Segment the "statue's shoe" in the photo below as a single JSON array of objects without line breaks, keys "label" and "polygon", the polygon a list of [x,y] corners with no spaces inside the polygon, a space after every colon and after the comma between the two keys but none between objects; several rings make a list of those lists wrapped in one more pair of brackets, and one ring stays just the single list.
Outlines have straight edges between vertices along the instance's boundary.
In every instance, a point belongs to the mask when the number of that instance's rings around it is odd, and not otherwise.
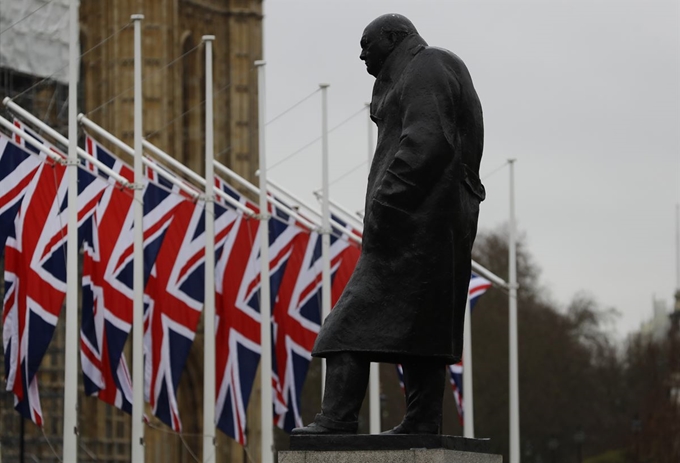
[{"label": "statue's shoe", "polygon": [[314,421],[309,425],[299,428],[294,428],[291,432],[292,435],[322,435],[345,434],[356,434],[358,427],[358,421],[349,422],[334,420],[322,414],[317,414]]},{"label": "statue's shoe", "polygon": [[291,431],[291,435],[323,435],[346,434],[354,434],[356,433],[351,431],[345,430],[335,429],[326,427],[315,422],[313,422],[306,426],[299,428],[295,428]]},{"label": "statue's shoe", "polygon": [[406,423],[402,422],[391,430],[385,431],[380,434],[385,435],[412,434],[433,434],[435,435],[440,433],[439,426],[430,424],[426,424],[422,423],[418,424],[414,424]]}]

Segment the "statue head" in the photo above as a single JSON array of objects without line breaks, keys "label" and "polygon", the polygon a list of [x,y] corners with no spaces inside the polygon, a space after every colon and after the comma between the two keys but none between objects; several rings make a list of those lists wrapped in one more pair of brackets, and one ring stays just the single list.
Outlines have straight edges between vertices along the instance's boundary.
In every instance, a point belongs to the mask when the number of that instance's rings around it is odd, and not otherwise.
[{"label": "statue head", "polygon": [[365,62],[369,74],[377,76],[382,68],[385,61],[394,49],[409,35],[417,35],[418,33],[415,27],[408,18],[398,14],[385,14],[372,21],[364,30],[360,43],[362,50],[359,58]]}]

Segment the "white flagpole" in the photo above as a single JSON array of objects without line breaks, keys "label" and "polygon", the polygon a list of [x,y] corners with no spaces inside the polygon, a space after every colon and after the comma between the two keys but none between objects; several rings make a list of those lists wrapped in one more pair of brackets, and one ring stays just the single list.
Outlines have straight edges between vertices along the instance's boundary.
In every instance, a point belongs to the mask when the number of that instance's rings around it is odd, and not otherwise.
[{"label": "white flagpole", "polygon": [[471,330],[471,310],[469,297],[468,293],[468,298],[466,302],[464,328],[463,366],[463,407],[464,415],[463,419],[464,423],[464,437],[469,438],[474,438],[474,418],[472,365]]},{"label": "white flagpole", "polygon": [[[370,416],[369,414],[369,426],[370,434],[379,434],[381,431],[380,384],[379,371],[380,373],[379,363],[372,362],[370,368],[369,393]],[[367,138],[368,142],[367,159],[368,173],[370,171],[373,154],[374,145],[372,127],[373,122],[370,117],[370,103],[366,103],[367,117]]]},{"label": "white flagpole", "polygon": [[[174,159],[169,155],[154,145],[143,139],[143,148],[153,153],[161,159],[193,179],[203,187],[205,187],[206,181],[205,179]],[[144,156],[143,161],[145,166],[152,169],[181,189],[189,194],[192,198],[196,199],[199,195],[196,189],[189,187],[187,182],[181,180],[166,167],[152,161]],[[134,156],[134,149],[130,147],[90,120],[81,113],[78,120],[87,128],[111,142],[125,152]],[[215,189],[214,193],[230,205],[246,214],[249,217],[253,217],[255,212],[235,199],[219,189]],[[219,165],[219,163],[214,162],[214,165]],[[0,123],[3,121],[0,117]]]},{"label": "white flagpole", "polygon": [[509,190],[510,205],[509,228],[509,343],[510,383],[509,387],[510,393],[510,463],[519,463],[520,449],[519,406],[518,371],[518,342],[517,309],[517,286],[516,241],[515,201],[514,180],[514,159],[509,159],[510,175]]},{"label": "white flagpole", "polygon": [[[4,128],[9,132],[21,138],[25,142],[30,145],[38,151],[39,151],[46,157],[57,163],[64,165],[68,165],[68,160],[63,158],[49,147],[16,126],[11,122],[0,115],[0,126]],[[68,142],[65,146],[68,148]]]},{"label": "white flagpole", "polygon": [[[268,180],[268,185],[294,202],[299,206],[304,207],[308,212],[322,218],[322,213],[320,213],[314,209],[308,204],[303,201],[298,197],[287,190],[278,184],[269,179]],[[349,234],[348,236],[350,240],[360,245],[362,239],[353,234]],[[344,225],[331,218],[330,223],[338,229],[343,229]],[[317,192],[313,192],[320,200],[322,193]],[[333,203],[329,198],[329,204]]]},{"label": "white flagpole", "polygon": [[259,153],[260,187],[259,196],[260,218],[260,244],[261,274],[260,281],[261,351],[260,377],[261,381],[261,445],[262,463],[273,463],[274,446],[273,441],[273,399],[272,376],[271,321],[270,290],[269,254],[269,242],[267,194],[265,136],[265,112],[266,106],[265,91],[265,61],[259,60],[254,63],[258,70],[258,107]]},{"label": "white flagpole", "polygon": [[[278,200],[275,196],[272,195],[267,197],[268,202],[272,205],[295,218],[302,225],[311,231],[318,229],[318,224],[312,222],[306,219],[289,207]],[[235,172],[218,161],[214,161],[214,167],[229,178],[235,181],[259,197],[259,188]],[[258,175],[259,171],[255,174]]]},{"label": "white flagpole", "polygon": [[215,361],[216,352],[215,339],[215,270],[214,207],[214,138],[213,101],[213,62],[212,43],[215,38],[214,34],[202,36],[205,47],[206,96],[205,111],[206,136],[205,159],[205,225],[206,243],[205,247],[204,310],[204,373],[203,396],[203,462],[211,463],[215,462],[215,391],[216,387],[215,370],[216,366]]},{"label": "white flagpole", "polygon": [[[322,192],[323,196],[322,201],[322,228],[321,232],[322,246],[322,323],[330,313],[331,309],[331,286],[330,263],[330,214],[329,197],[328,136],[327,91],[329,84],[323,83],[318,85],[321,89],[322,107]],[[326,361],[322,358],[322,372],[321,379],[322,397],[325,390],[326,366]]]},{"label": "white flagpole", "polygon": [[[333,200],[333,199],[329,198],[329,204],[337,211],[343,214],[348,221],[352,221],[356,225],[363,228],[363,219],[357,215],[349,211],[349,210]],[[318,200],[321,200],[321,194],[319,191],[315,191],[314,194]]]},{"label": "white flagpole", "polygon": [[490,281],[495,285],[508,289],[510,288],[509,284],[493,273],[473,260],[471,262],[472,270],[479,275],[484,277]]},{"label": "white flagpole", "polygon": [[[2,102],[13,112],[17,114],[25,121],[39,128],[64,146],[68,148],[69,144],[69,140],[58,132],[15,103],[7,96]],[[82,148],[78,147],[76,142],[76,149],[79,157],[88,161],[95,165],[99,171],[106,174],[114,179],[123,186],[131,189],[133,185],[129,183],[126,179],[112,170],[96,158],[85,152]],[[49,157],[56,160],[59,157],[47,147],[41,144],[36,140],[0,116],[0,125],[24,139],[28,143],[45,154]]]},{"label": "white flagpole", "polygon": [[143,327],[143,309],[144,277],[143,254],[143,207],[142,120],[142,77],[141,22],[145,16],[140,14],[135,14],[130,17],[134,24],[134,176],[135,181],[134,200],[134,244],[133,289],[132,364],[133,396],[132,423],[131,461],[136,462],[145,462],[144,441],[144,425],[143,421],[144,403]]},{"label": "white flagpole", "polygon": [[67,281],[65,325],[64,401],[63,417],[63,461],[77,462],[77,401],[78,379],[78,272],[77,227],[77,180],[78,172],[77,133],[77,89],[79,58],[78,47],[78,0],[71,0],[69,10],[69,83],[68,128],[69,141],[68,148],[68,222],[66,275]]}]

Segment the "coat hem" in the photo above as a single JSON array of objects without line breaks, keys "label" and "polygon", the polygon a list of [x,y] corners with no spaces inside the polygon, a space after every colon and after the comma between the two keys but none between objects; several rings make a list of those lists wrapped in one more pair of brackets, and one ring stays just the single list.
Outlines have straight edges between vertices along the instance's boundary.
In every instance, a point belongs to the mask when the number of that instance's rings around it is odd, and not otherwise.
[{"label": "coat hem", "polygon": [[418,354],[403,352],[393,352],[362,349],[338,349],[336,350],[331,350],[315,351],[311,353],[312,357],[322,358],[326,358],[335,354],[344,353],[352,353],[359,354],[366,357],[371,362],[400,364],[412,360],[420,358],[431,360],[441,360],[442,364],[451,365],[461,361],[461,356],[450,355],[446,354],[434,354],[430,355],[424,354]]}]

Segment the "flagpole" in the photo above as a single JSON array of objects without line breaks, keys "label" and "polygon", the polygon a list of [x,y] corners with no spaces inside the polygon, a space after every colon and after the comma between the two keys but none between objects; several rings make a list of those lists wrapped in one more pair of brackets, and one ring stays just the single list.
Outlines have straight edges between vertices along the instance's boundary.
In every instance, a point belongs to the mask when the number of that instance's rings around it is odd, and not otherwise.
[{"label": "flagpole", "polygon": [[472,271],[476,272],[478,275],[482,276],[490,281],[495,285],[508,289],[510,288],[509,284],[486,268],[482,266],[478,263],[473,260],[471,262]]},{"label": "flagpole", "polygon": [[[3,104],[12,112],[16,114],[26,121],[43,131],[58,142],[67,147],[69,146],[69,140],[58,132],[24,109],[12,101],[9,97],[4,97]],[[47,147],[0,116],[0,125],[13,133],[18,135],[28,143],[54,160],[58,160],[60,158]],[[96,158],[85,152],[82,148],[78,147],[76,141],[76,148],[78,156],[95,165],[99,171],[111,177],[123,186],[130,189],[132,186],[126,179],[112,170]]]},{"label": "flagpole", "polygon": [[143,393],[144,389],[143,340],[143,300],[144,286],[143,245],[143,176],[142,153],[142,91],[141,22],[145,16],[140,14],[135,14],[131,16],[134,26],[134,173],[135,184],[134,195],[134,249],[133,282],[132,374],[133,388],[132,423],[131,462],[145,462],[144,441],[144,425],[143,421],[144,401]]},{"label": "flagpole", "polygon": [[261,445],[262,463],[273,463],[274,446],[273,441],[273,405],[272,372],[271,323],[269,255],[269,235],[268,224],[269,216],[268,212],[267,193],[265,135],[265,114],[266,106],[265,91],[265,61],[259,60],[254,62],[258,72],[258,113],[260,189],[259,194],[260,220],[260,247],[261,275],[260,280],[261,352],[260,378],[261,384]]},{"label": "flagpole", "polygon": [[[303,217],[295,211],[279,201],[276,197],[268,195],[267,198],[268,202],[279,209],[295,218],[302,225],[311,231],[314,231],[318,228],[318,224],[311,222]],[[214,161],[214,167],[231,179],[240,184],[248,190],[257,195],[259,195],[259,188],[242,177],[235,172],[218,161]]]},{"label": "flagpole", "polygon": [[[372,362],[370,366],[369,389],[369,428],[370,434],[379,434],[381,430],[380,387],[380,381],[379,374],[380,372],[379,363]],[[367,140],[368,144],[367,155],[367,161],[368,171],[370,174],[374,146],[371,115],[370,107],[370,103],[365,103],[367,114]]]},{"label": "flagpole", "polygon": [[[330,263],[330,234],[331,230],[330,223],[329,190],[328,127],[327,90],[330,84],[322,83],[319,86],[321,90],[322,108],[322,192],[323,196],[322,201],[322,227],[321,231],[322,247],[322,323],[330,313],[331,309],[331,286]],[[321,385],[322,397],[325,390],[326,366],[326,360],[322,359]]]},{"label": "flagpole", "polygon": [[[143,139],[142,148],[155,154],[164,161],[176,168],[181,172],[194,179],[201,186],[205,187],[206,180],[187,167],[171,158],[170,155],[159,149],[159,148]],[[189,194],[192,198],[196,199],[198,194],[196,190],[186,186],[189,184],[170,173],[168,169],[144,157],[143,159],[144,165],[152,169],[181,189]],[[79,121],[87,128],[111,142],[125,152],[134,156],[134,149],[130,147],[95,123],[82,114],[79,114]],[[215,189],[214,194],[236,209],[241,211],[249,217],[253,217],[255,215],[254,211],[219,189]],[[214,162],[214,166],[220,163]]]},{"label": "flagpole", "polygon": [[518,366],[518,337],[517,314],[517,287],[516,236],[515,201],[514,180],[514,165],[515,159],[509,159],[510,180],[509,185],[510,212],[509,219],[509,344],[510,382],[509,388],[510,392],[510,463],[519,463],[520,446],[519,411]]},{"label": "flagpole", "polygon": [[[330,198],[329,199],[329,204],[334,208],[345,216],[348,221],[353,221],[357,226],[363,227],[363,220],[358,216],[349,211],[348,209],[342,206]],[[322,194],[318,191],[313,192],[318,201],[322,199],[321,195]]]},{"label": "flagpole", "polygon": [[474,438],[474,416],[473,393],[473,380],[471,336],[471,312],[470,299],[468,290],[468,297],[466,301],[464,328],[463,366],[463,417],[464,437],[469,438]]},{"label": "flagpole", "polygon": [[64,403],[63,416],[63,461],[77,462],[77,433],[78,347],[78,295],[77,202],[78,155],[77,150],[77,90],[79,55],[77,46],[78,42],[78,0],[71,0],[69,10],[69,82],[68,127],[69,142],[68,147],[68,222],[66,275],[67,283],[65,325]]},{"label": "flagpole", "polygon": [[206,90],[205,117],[206,132],[205,151],[205,230],[206,237],[204,273],[204,368],[203,401],[203,463],[211,463],[215,461],[215,394],[216,385],[215,370],[216,366],[215,323],[215,261],[214,210],[214,128],[213,111],[214,107],[213,96],[213,58],[212,45],[215,35],[205,35],[201,38],[205,44],[205,69],[206,77],[205,86]]},{"label": "flagpole", "polygon": [[[304,208],[311,213],[319,217],[322,217],[322,213],[320,213],[314,209],[308,204],[295,195],[290,192],[281,186],[269,179],[268,180],[268,185],[282,194],[286,196],[290,200],[294,202],[298,205]],[[330,222],[333,226],[339,229],[343,229],[344,225],[338,222],[331,217]],[[349,235],[350,240],[355,242],[357,244],[361,244],[361,238],[353,234]],[[315,195],[320,198],[316,191]],[[331,202],[329,198],[329,205]]]}]

